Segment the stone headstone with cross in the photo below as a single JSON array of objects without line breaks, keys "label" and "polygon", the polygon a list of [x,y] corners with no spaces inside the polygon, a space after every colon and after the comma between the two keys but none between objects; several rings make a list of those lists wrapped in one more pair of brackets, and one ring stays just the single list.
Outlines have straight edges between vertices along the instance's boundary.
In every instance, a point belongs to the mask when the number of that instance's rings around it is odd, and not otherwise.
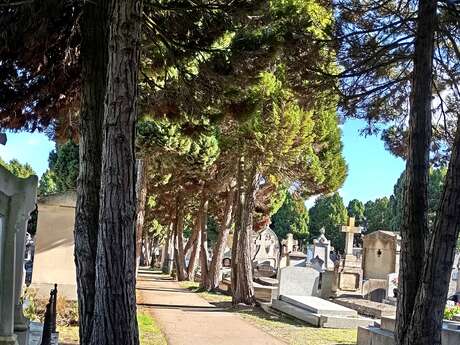
[{"label": "stone headstone with cross", "polygon": [[313,240],[313,257],[309,262],[317,262],[321,263],[322,270],[334,270],[334,263],[330,257],[330,253],[332,249],[331,242],[327,239],[325,235],[325,231],[324,227],[320,229],[320,236],[316,239]]},{"label": "stone headstone with cross", "polygon": [[27,222],[30,214],[35,207],[36,199],[37,177],[33,176],[27,179],[20,179],[14,176],[4,168],[0,166],[0,282],[0,345],[27,345],[28,329],[28,322],[25,318],[22,311],[22,304],[20,300],[22,289],[24,266],[24,257]]},{"label": "stone headstone with cross", "polygon": [[357,257],[353,254],[353,245],[354,235],[362,232],[362,228],[358,226],[355,226],[355,218],[350,217],[347,225],[341,226],[341,231],[345,233],[345,247],[344,260],[340,268],[338,284],[339,289],[346,291],[357,291],[361,289],[362,285],[363,272],[361,259]]},{"label": "stone headstone with cross", "polygon": [[359,226],[355,226],[355,219],[354,217],[350,217],[348,221],[348,225],[346,225],[341,227],[341,231],[345,233],[345,258],[346,260],[346,256],[353,256],[354,258],[353,251],[353,243],[355,234],[359,234],[362,232],[362,228]]},{"label": "stone headstone with cross", "polygon": [[261,276],[270,277],[275,277],[279,267],[280,255],[280,247],[277,235],[267,226],[262,232],[254,234],[252,245],[252,260],[254,271],[254,275],[256,278]]}]

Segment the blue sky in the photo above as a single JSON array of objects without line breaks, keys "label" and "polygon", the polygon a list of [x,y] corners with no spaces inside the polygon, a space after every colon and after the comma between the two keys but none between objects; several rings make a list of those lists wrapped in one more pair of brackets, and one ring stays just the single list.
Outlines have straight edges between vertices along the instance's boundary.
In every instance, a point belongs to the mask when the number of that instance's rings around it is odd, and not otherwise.
[{"label": "blue sky", "polygon": [[397,158],[385,150],[383,142],[378,136],[370,136],[364,137],[358,133],[364,126],[363,122],[359,120],[347,120],[342,128],[342,138],[344,146],[344,154],[348,167],[348,176],[340,192],[346,203],[350,200],[356,198],[364,202],[384,196],[390,196],[393,192],[393,186],[405,167],[405,163],[401,158]]},{"label": "blue sky", "polygon": [[[344,155],[348,165],[348,176],[340,192],[346,204],[352,199],[356,198],[364,202],[380,197],[391,195],[396,180],[404,169],[404,161],[393,156],[384,149],[383,143],[378,137],[372,136],[366,137],[359,135],[359,130],[365,125],[359,120],[347,120],[342,127],[344,148]],[[44,134],[34,133],[8,133],[8,143],[4,146],[0,145],[0,157],[4,160],[8,161],[15,158],[24,163],[29,163],[34,169],[38,176],[42,175],[48,167],[48,154],[55,146]],[[311,206],[313,201],[309,200],[306,205]]]}]

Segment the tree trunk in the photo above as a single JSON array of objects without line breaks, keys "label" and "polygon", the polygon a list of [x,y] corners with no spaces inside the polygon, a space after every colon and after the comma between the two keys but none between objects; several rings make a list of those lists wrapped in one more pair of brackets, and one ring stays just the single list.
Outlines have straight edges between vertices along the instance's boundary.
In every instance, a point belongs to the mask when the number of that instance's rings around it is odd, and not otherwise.
[{"label": "tree trunk", "polygon": [[174,255],[175,263],[177,278],[179,281],[183,281],[187,279],[187,276],[185,266],[185,259],[183,239],[184,215],[183,195],[179,193],[176,199],[176,209],[175,232],[174,230],[175,238]]},{"label": "tree trunk", "polygon": [[145,162],[140,159],[136,161],[137,165],[136,194],[136,206],[137,211],[136,226],[136,275],[137,277],[137,272],[140,265],[140,259],[142,251],[142,246],[143,230],[145,214],[145,208],[147,193],[147,188],[146,169]]},{"label": "tree trunk", "polygon": [[409,123],[410,127],[408,159],[406,169],[406,188],[404,214],[401,232],[401,257],[399,277],[399,287],[396,332],[396,344],[413,344],[406,337],[410,324],[417,292],[420,285],[423,262],[425,255],[425,245],[428,234],[428,198],[427,194],[429,170],[429,153],[431,138],[431,109],[432,87],[432,63],[437,1],[433,0],[419,1],[418,18],[414,58],[414,67],[412,84],[411,107]]},{"label": "tree trunk", "polygon": [[232,221],[233,207],[235,196],[234,190],[230,189],[227,193],[226,201],[225,206],[224,215],[218,236],[217,241],[213,249],[212,261],[211,261],[207,283],[206,289],[210,291],[214,291],[218,289],[220,281],[219,280],[225,246],[227,242],[227,239],[231,229]]},{"label": "tree trunk", "polygon": [[[187,243],[185,251],[184,251],[186,256],[188,251],[187,246],[191,247],[192,251],[190,257],[189,263],[187,269],[187,273],[189,281],[194,281],[195,277],[195,272],[197,264],[197,259],[199,258],[200,250],[200,239],[201,221],[199,213],[196,218],[194,229],[192,233],[191,237]],[[192,237],[194,239],[192,242]]]},{"label": "tree trunk", "polygon": [[171,248],[173,248],[174,232],[174,224],[172,221],[171,223],[168,230],[167,238],[165,243],[164,252],[162,260],[162,272],[167,274],[171,274],[171,265],[170,263],[172,258],[171,255]]},{"label": "tree trunk", "polygon": [[96,3],[92,2],[84,2],[81,26],[82,41],[81,46],[81,94],[79,138],[79,154],[80,158],[79,175],[77,185],[77,195],[75,225],[75,245],[74,249],[77,281],[79,320],[79,330],[80,344],[85,345],[90,344],[93,325],[96,271],[95,267],[99,221],[99,199],[101,174],[102,138],[101,134],[104,115],[104,99],[106,91],[106,76],[108,56],[107,48],[108,44],[108,22],[107,15],[108,1],[101,0]]},{"label": "tree trunk", "polygon": [[110,20],[109,43],[109,56],[107,72],[107,85],[104,116],[101,185],[98,242],[96,261],[96,270],[94,326],[91,339],[91,345],[138,345],[139,341],[136,311],[135,271],[135,218],[136,206],[135,183],[135,122],[137,113],[138,80],[141,7],[141,2],[133,0],[112,0],[108,13]]},{"label": "tree trunk", "polygon": [[148,235],[144,234],[142,244],[143,249],[142,252],[140,263],[140,265],[147,266],[150,261],[150,257],[151,257],[149,241]]},{"label": "tree trunk", "polygon": [[199,236],[200,232],[200,228],[201,229],[199,224],[200,218],[199,214],[197,214],[196,217],[196,223],[193,230],[191,235],[186,244],[184,250],[185,255],[187,255],[190,249],[193,248],[194,244]]},{"label": "tree trunk", "polygon": [[241,303],[248,305],[255,305],[255,299],[253,283],[251,255],[251,236],[250,238],[253,224],[253,213],[255,205],[255,195],[258,185],[258,177],[254,168],[251,170],[250,179],[244,178],[246,167],[243,158],[241,158],[238,167],[238,192],[239,196],[237,209],[235,232],[238,235],[234,239],[232,254],[232,303],[235,305]]},{"label": "tree trunk", "polygon": [[422,283],[417,296],[410,328],[406,340],[406,344],[423,345],[441,345],[441,334],[443,317],[451,275],[457,241],[459,234],[460,224],[460,124],[458,122],[456,136],[446,178],[443,194],[428,249],[428,254],[424,266]]},{"label": "tree trunk", "polygon": [[208,202],[208,198],[207,193],[204,186],[203,188],[202,197],[200,208],[200,236],[201,234],[200,241],[200,286],[204,287],[207,281],[208,277],[208,269],[209,271],[208,263],[209,259],[208,252],[208,245],[207,222]]}]

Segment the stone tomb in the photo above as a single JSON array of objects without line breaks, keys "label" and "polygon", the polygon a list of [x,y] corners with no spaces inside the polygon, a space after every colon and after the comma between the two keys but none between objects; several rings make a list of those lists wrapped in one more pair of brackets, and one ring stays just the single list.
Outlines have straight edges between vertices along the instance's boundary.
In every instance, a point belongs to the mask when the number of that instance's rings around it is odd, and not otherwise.
[{"label": "stone tomb", "polygon": [[60,295],[69,300],[76,300],[77,296],[76,283],[76,270],[74,260],[74,230],[76,195],[74,192],[69,192],[40,198],[38,201],[38,217],[37,232],[35,242],[35,254],[31,287],[37,290],[37,295],[41,298],[49,298],[49,291],[53,288],[55,283],[59,285],[60,289]]},{"label": "stone tomb", "polygon": [[[358,330],[357,345],[395,345],[394,337],[395,323],[395,317],[382,317],[380,323],[376,322],[374,324],[367,327],[359,327]],[[441,345],[460,345],[460,322],[444,321],[443,324],[441,336]]]},{"label": "stone tomb", "polygon": [[251,251],[252,255],[252,260],[255,278],[262,277],[275,277],[279,266],[280,256],[280,246],[278,238],[274,231],[267,226],[263,231],[254,234]]},{"label": "stone tomb", "polygon": [[27,222],[31,212],[35,209],[36,191],[38,180],[36,176],[25,179],[18,179],[4,168],[0,166],[0,282],[0,345],[24,345],[28,343],[28,336],[29,322],[23,315],[21,298],[24,270],[24,257]]},{"label": "stone tomb", "polygon": [[360,325],[368,325],[371,321],[359,317],[356,311],[336,304],[318,297],[320,292],[321,286],[320,272],[313,268],[309,267],[288,267],[280,269],[279,297],[272,301],[272,308],[304,321],[317,327],[342,328],[354,328]]},{"label": "stone tomb", "polygon": [[393,273],[398,273],[399,271],[400,245],[401,239],[398,233],[387,231],[383,231],[379,230],[367,235],[363,236],[363,269],[364,279],[379,279],[386,280],[388,274]]}]

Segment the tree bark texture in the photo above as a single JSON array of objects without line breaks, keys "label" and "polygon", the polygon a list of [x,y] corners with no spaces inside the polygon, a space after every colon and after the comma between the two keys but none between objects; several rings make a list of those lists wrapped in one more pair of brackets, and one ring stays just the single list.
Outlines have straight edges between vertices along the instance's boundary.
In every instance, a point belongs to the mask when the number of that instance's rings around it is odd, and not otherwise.
[{"label": "tree bark texture", "polygon": [[208,236],[207,229],[208,203],[209,205],[208,196],[204,186],[203,188],[202,197],[199,214],[200,220],[200,280],[200,286],[204,288],[208,279],[208,269],[209,271],[208,263],[209,259],[208,250]]},{"label": "tree bark texture", "polygon": [[399,277],[399,287],[396,332],[396,344],[408,344],[406,337],[414,310],[414,305],[418,288],[419,288],[425,255],[425,245],[428,234],[428,219],[427,215],[428,201],[429,152],[431,139],[431,109],[432,87],[432,66],[437,0],[427,0],[419,2],[415,47],[411,100],[409,146],[408,158],[406,168],[406,186],[404,214],[401,232],[401,257]]},{"label": "tree bark texture", "polygon": [[179,281],[183,281],[187,279],[187,275],[185,262],[184,247],[183,239],[184,217],[184,205],[183,196],[180,192],[176,198],[176,210],[175,229],[174,233],[175,235],[174,256],[177,278]]},{"label": "tree bark texture", "polygon": [[443,318],[455,253],[455,250],[460,228],[460,124],[457,124],[457,131],[454,143],[440,206],[432,235],[429,244],[428,253],[423,270],[422,283],[417,295],[410,327],[406,340],[406,344],[423,345],[441,345],[441,335]]},{"label": "tree bark texture", "polygon": [[167,237],[164,249],[164,252],[162,256],[162,272],[167,274],[171,274],[172,269],[171,264],[171,260],[173,259],[173,255],[171,255],[171,249],[174,248],[174,222],[171,222],[170,227],[169,225]]},{"label": "tree bark texture", "polygon": [[199,224],[200,218],[199,214],[197,214],[196,217],[195,225],[191,235],[186,244],[184,250],[185,255],[187,255],[191,248],[192,249],[194,245],[194,244],[199,236],[201,227],[200,226]]},{"label": "tree bark texture", "polygon": [[213,253],[209,271],[206,289],[210,291],[216,291],[219,287],[219,283],[220,271],[222,267],[222,263],[226,242],[227,244],[227,239],[230,232],[233,220],[232,218],[233,210],[233,206],[235,197],[235,193],[233,189],[229,189],[227,193],[225,204],[224,215],[216,243],[213,249]]},{"label": "tree bark texture", "polygon": [[187,243],[184,253],[186,256],[188,253],[187,246],[191,247],[191,252],[189,262],[187,269],[188,280],[194,281],[195,277],[195,273],[199,257],[200,251],[200,243],[201,237],[200,239],[201,222],[199,213],[196,218],[194,229],[192,233],[191,237]]},{"label": "tree bark texture", "polygon": [[91,341],[92,345],[138,345],[139,341],[136,311],[135,278],[135,219],[136,207],[135,144],[135,124],[137,112],[139,54],[142,6],[140,1],[132,0],[112,0],[109,9],[110,26],[109,35],[109,57],[107,71],[107,86],[104,111],[102,163],[98,243],[96,261],[96,276],[95,317]]},{"label": "tree bark texture", "polygon": [[243,158],[241,158],[238,167],[238,194],[239,194],[236,217],[235,234],[236,232],[236,244],[234,235],[234,243],[232,253],[232,303],[235,305],[240,303],[248,305],[255,305],[255,297],[253,285],[253,281],[251,255],[251,236],[250,238],[253,224],[253,215],[255,204],[255,196],[258,184],[258,178],[255,169],[251,168],[250,178],[245,178],[245,173],[246,167]]},{"label": "tree bark texture", "polygon": [[102,147],[102,129],[104,114],[104,100],[106,92],[106,76],[108,57],[108,20],[107,11],[109,1],[102,0],[97,2],[85,2],[83,6],[82,20],[80,25],[82,38],[81,47],[81,62],[82,66],[81,77],[81,96],[79,134],[79,174],[77,184],[77,198],[74,237],[75,235],[75,257],[79,312],[79,328],[80,344],[85,345],[90,344],[93,325],[95,293],[95,286],[96,272],[95,267],[99,221],[99,202]]},{"label": "tree bark texture", "polygon": [[143,230],[145,215],[145,208],[147,193],[146,164],[143,160],[139,159],[136,163],[137,167],[136,172],[137,177],[136,182],[136,206],[137,211],[136,226],[136,277],[140,263],[140,259],[142,251],[142,246]]}]

